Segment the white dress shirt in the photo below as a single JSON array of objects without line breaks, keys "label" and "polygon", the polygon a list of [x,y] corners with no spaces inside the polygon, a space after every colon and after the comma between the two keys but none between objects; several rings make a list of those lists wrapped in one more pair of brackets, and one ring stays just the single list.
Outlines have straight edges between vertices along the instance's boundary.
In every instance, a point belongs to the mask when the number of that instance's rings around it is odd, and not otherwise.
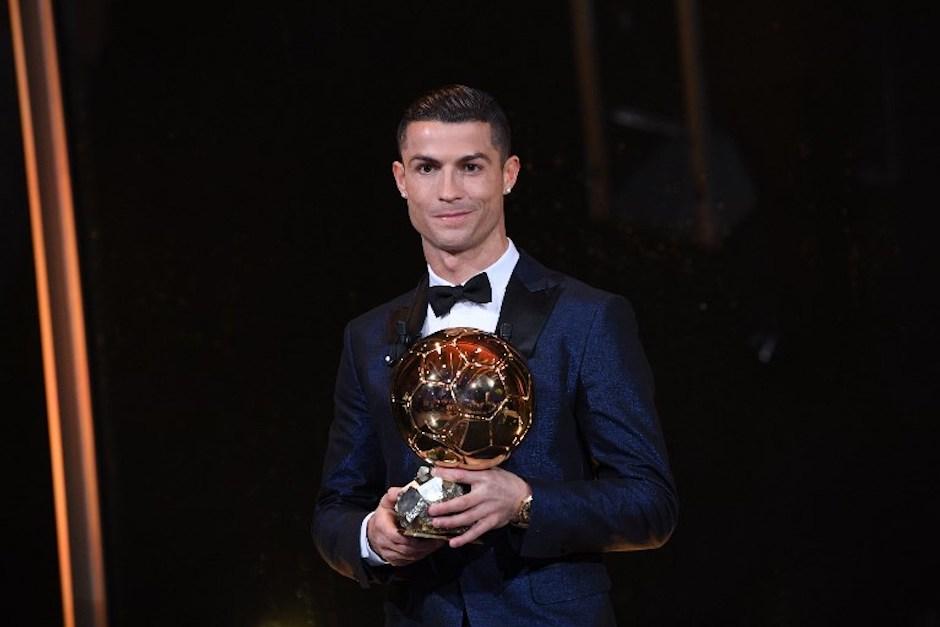
[{"label": "white dress shirt", "polygon": [[[483,271],[487,274],[491,286],[492,300],[488,303],[478,303],[470,301],[460,301],[454,304],[451,310],[440,318],[435,315],[430,305],[428,305],[424,324],[421,333],[422,337],[446,328],[461,327],[470,327],[493,333],[496,329],[506,289],[512,273],[519,258],[519,253],[512,241],[508,239],[508,247],[500,258]],[[367,524],[375,512],[371,512],[363,520],[360,531],[360,556],[372,565],[380,565],[388,563],[372,550],[367,537]],[[441,278],[428,265],[429,287],[444,285],[451,286],[456,285]]]}]

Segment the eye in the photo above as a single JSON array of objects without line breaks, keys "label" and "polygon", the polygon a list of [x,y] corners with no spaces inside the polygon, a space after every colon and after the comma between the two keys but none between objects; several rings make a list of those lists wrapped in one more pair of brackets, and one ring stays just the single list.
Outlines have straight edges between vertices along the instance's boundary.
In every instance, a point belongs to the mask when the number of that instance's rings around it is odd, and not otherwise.
[{"label": "eye", "polygon": [[435,167],[429,163],[421,163],[417,168],[418,172],[422,174],[429,174],[434,171]]},{"label": "eye", "polygon": [[481,170],[482,166],[476,163],[471,162],[464,164],[464,168],[466,172],[477,172]]}]

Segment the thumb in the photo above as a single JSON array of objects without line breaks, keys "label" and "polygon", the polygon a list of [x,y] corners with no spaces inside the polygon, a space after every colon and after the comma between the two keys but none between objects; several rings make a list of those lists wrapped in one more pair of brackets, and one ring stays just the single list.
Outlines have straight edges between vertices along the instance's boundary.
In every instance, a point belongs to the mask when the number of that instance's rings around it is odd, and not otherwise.
[{"label": "thumb", "polygon": [[380,508],[392,509],[402,488],[396,487],[390,487],[383,496],[379,504]]}]

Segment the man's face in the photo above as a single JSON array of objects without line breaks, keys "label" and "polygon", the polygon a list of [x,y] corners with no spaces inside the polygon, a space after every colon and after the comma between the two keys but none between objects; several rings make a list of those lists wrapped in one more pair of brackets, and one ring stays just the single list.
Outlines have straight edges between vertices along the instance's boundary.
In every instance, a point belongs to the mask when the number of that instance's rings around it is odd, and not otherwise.
[{"label": "man's face", "polygon": [[498,149],[493,145],[490,124],[483,122],[446,123],[435,121],[411,122],[407,127],[401,150],[402,161],[393,163],[393,172],[399,191],[407,200],[411,222],[422,237],[426,255],[435,251],[453,254],[501,249],[505,236],[503,197],[515,182],[519,169],[519,160],[514,155],[503,162]]}]

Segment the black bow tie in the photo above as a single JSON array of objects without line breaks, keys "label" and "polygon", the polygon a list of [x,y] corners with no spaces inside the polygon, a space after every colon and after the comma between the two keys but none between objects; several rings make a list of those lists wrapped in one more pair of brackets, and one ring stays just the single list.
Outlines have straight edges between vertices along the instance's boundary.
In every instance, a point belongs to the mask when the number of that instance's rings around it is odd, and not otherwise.
[{"label": "black bow tie", "polygon": [[436,316],[440,317],[448,313],[456,302],[464,300],[480,303],[486,303],[491,302],[492,298],[491,286],[486,273],[480,273],[467,281],[464,285],[450,286],[438,286],[430,287],[428,291],[428,300],[431,307]]}]

